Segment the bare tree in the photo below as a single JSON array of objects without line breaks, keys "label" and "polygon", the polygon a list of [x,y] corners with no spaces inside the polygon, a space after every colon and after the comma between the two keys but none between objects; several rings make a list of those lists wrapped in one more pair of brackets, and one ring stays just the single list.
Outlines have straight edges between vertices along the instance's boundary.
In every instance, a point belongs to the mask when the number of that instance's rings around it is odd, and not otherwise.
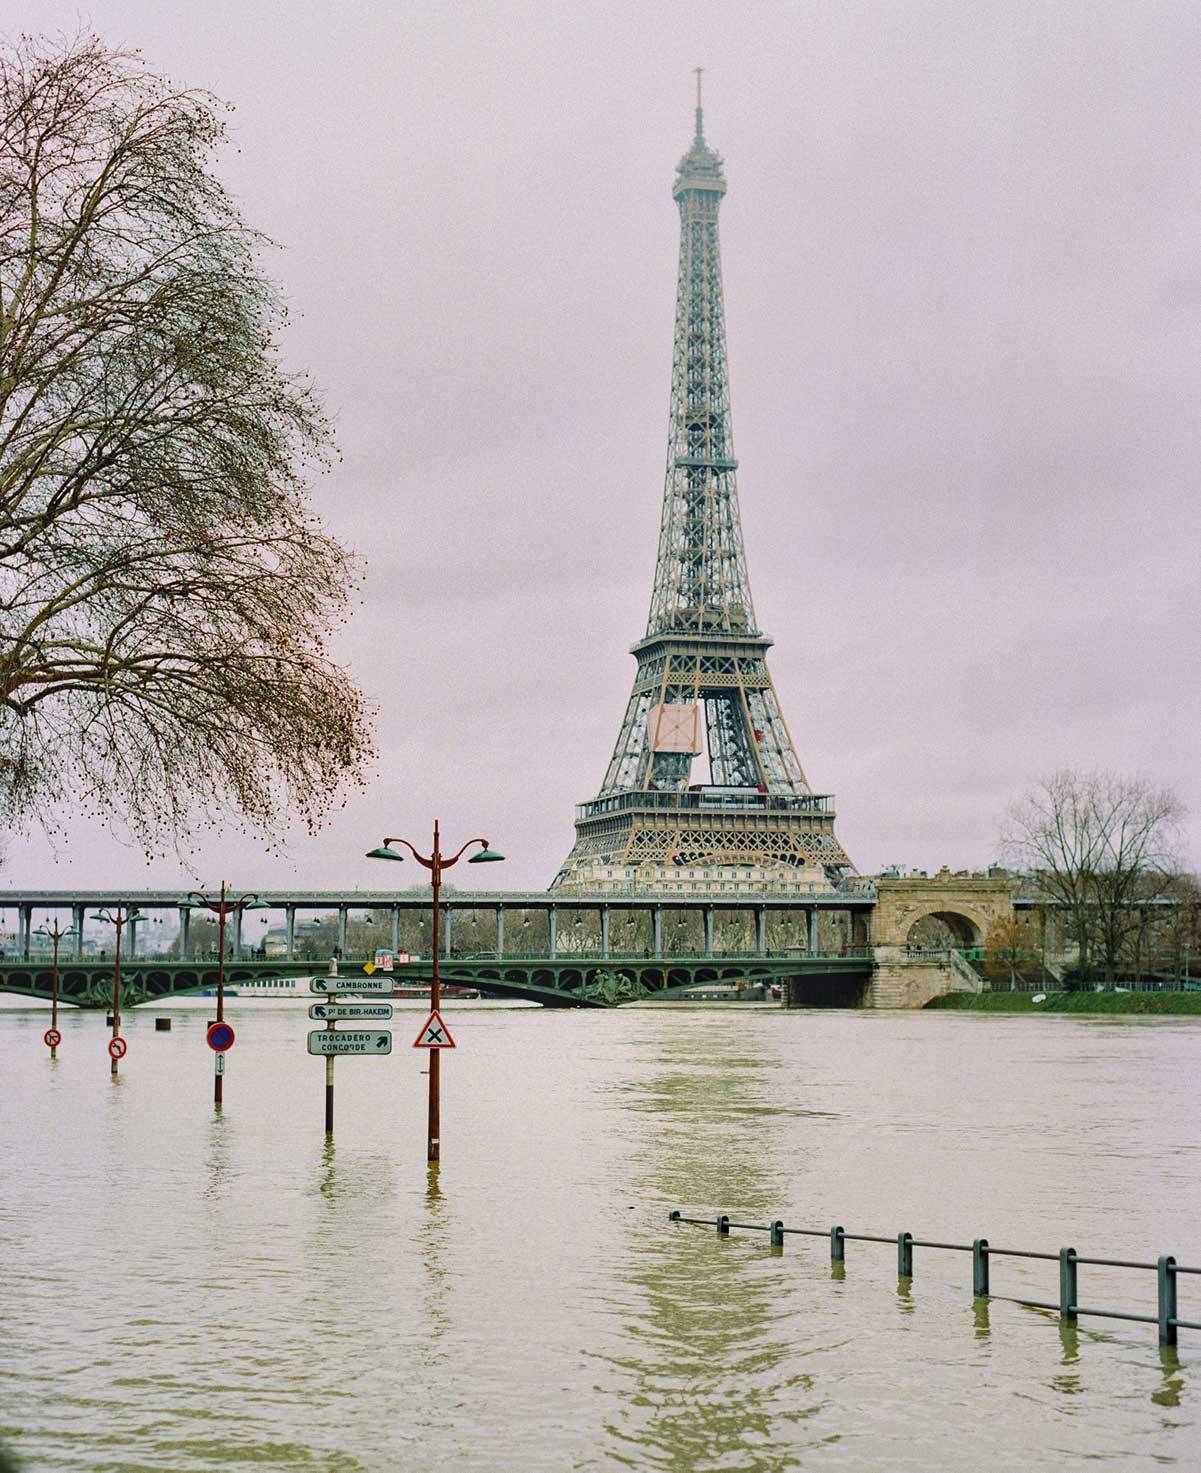
[{"label": "bare tree", "polygon": [[308,385],[279,366],[276,343],[286,312],[257,264],[265,241],[247,226],[211,167],[224,130],[223,107],[207,93],[176,90],[130,56],[85,35],[61,44],[30,37],[0,49],[0,816],[12,824],[61,802],[124,817],[146,845],[230,807],[267,832],[295,807],[311,827],[371,752],[362,698],[329,655],[325,638],[342,616],[358,572],[347,554],[316,522],[307,504],[303,474],[329,458],[330,432]]},{"label": "bare tree", "polygon": [[1141,781],[1101,773],[1083,774],[1062,770],[1040,782],[1010,807],[1001,844],[1012,861],[1036,872],[1041,890],[1063,909],[1078,946],[1081,972],[1087,974],[1091,959],[1101,962],[1106,980],[1114,980],[1128,939],[1139,931],[1141,910],[1172,894],[1180,871],[1173,840],[1184,809],[1172,792]]}]

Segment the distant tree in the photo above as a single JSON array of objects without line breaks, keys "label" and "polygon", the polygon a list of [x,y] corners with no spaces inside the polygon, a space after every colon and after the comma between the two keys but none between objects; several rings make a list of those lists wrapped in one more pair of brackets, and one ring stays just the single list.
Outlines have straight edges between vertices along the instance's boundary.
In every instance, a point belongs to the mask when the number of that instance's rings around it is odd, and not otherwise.
[{"label": "distant tree", "polygon": [[990,926],[986,935],[985,971],[989,974],[1007,976],[1011,989],[1015,987],[1023,960],[1033,960],[1035,944],[1028,930],[1014,914],[998,917]]},{"label": "distant tree", "polygon": [[362,698],[327,652],[327,631],[342,617],[357,570],[310,514],[302,474],[330,456],[330,430],[308,386],[279,367],[277,341],[286,312],[257,264],[265,239],[249,228],[210,166],[224,131],[223,108],[208,93],[177,90],[131,56],[86,35],[64,43],[29,37],[0,47],[0,818],[12,825],[63,806],[123,815],[142,842],[186,834],[194,817],[232,807],[253,826],[269,832],[294,808],[313,826],[371,751]]},{"label": "distant tree", "polygon": [[1100,963],[1107,981],[1116,977],[1126,943],[1140,927],[1140,907],[1151,906],[1171,894],[1181,872],[1174,842],[1183,807],[1171,791],[1137,780],[1102,773],[1084,774],[1063,770],[1041,781],[1009,808],[1002,840],[1004,850],[1013,861],[1035,872],[1042,892],[1063,909],[1078,947],[1081,973],[1088,976],[1090,965]]}]

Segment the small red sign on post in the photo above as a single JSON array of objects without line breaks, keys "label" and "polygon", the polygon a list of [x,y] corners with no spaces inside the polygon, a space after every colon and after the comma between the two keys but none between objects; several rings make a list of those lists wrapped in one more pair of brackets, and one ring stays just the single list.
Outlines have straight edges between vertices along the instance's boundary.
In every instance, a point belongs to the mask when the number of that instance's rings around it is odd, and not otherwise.
[{"label": "small red sign on post", "polygon": [[235,1032],[229,1023],[222,1021],[212,1023],[207,1030],[206,1040],[210,1048],[217,1053],[222,1053],[231,1048],[235,1040]]},{"label": "small red sign on post", "polygon": [[60,1031],[54,1028],[49,1028],[44,1035],[44,1043],[52,1049],[57,1047],[61,1042],[61,1035]]},{"label": "small red sign on post", "polygon": [[118,1035],[111,1038],[107,1046],[108,1051],[111,1057],[115,1060],[119,1060],[126,1054],[128,1046],[126,1040]]},{"label": "small red sign on post", "polygon": [[434,1010],[429,1016],[414,1042],[413,1047],[431,1049],[455,1048],[456,1045],[438,1011]]}]

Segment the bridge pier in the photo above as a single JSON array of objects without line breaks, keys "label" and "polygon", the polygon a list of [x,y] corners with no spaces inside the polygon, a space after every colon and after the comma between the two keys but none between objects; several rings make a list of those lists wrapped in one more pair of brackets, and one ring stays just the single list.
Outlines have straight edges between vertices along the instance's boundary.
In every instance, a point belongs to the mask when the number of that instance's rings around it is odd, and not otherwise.
[{"label": "bridge pier", "polygon": [[443,905],[441,909],[441,915],[440,919],[442,944],[442,956],[446,957],[451,954],[452,940],[452,913],[449,906]]},{"label": "bridge pier", "polygon": [[652,908],[652,948],[655,956],[659,957],[663,955],[662,934],[662,923],[663,919],[661,906],[657,905]]},{"label": "bridge pier", "polygon": [[190,908],[180,907],[178,911],[178,950],[180,962],[188,960],[190,947]]},{"label": "bridge pier", "polygon": [[18,951],[22,960],[28,961],[30,957],[32,928],[32,905],[25,904],[18,906]]},{"label": "bridge pier", "polygon": [[756,950],[761,954],[766,951],[766,908],[761,906],[755,908],[755,924]]},{"label": "bridge pier", "polygon": [[295,931],[296,909],[295,905],[285,905],[285,958],[290,961],[295,958]]},{"label": "bridge pier", "polygon": [[808,939],[807,944],[810,953],[815,953],[819,950],[818,915],[817,907],[809,906],[805,908],[807,921]]},{"label": "bridge pier", "polygon": [[337,943],[339,954],[345,956],[347,949],[347,931],[349,907],[347,904],[339,904],[337,909],[338,919]]},{"label": "bridge pier", "polygon": [[502,959],[504,954],[505,924],[505,914],[503,905],[497,904],[496,909],[496,952],[498,960]]},{"label": "bridge pier", "polygon": [[391,949],[394,954],[398,953],[400,949],[399,938],[399,931],[400,915],[399,906],[393,904],[391,908]]},{"label": "bridge pier", "polygon": [[601,944],[601,951],[602,957],[607,958],[610,953],[610,908],[606,905],[601,905],[600,910]]},{"label": "bridge pier", "polygon": [[552,960],[557,957],[557,909],[553,904],[548,907],[548,946],[549,956]]},{"label": "bridge pier", "polygon": [[704,953],[707,958],[714,955],[714,908],[710,905],[706,905],[703,910],[704,938]]},{"label": "bridge pier", "polygon": [[83,935],[86,909],[83,905],[72,905],[72,925],[74,929],[74,956],[77,961],[82,960],[84,953],[83,947],[84,939]]}]

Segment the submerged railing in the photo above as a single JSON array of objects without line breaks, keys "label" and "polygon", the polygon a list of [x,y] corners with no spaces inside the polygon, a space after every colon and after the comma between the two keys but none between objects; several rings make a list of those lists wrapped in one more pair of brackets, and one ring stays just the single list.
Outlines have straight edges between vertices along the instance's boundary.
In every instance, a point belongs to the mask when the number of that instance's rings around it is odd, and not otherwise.
[{"label": "submerged railing", "polygon": [[[1051,1252],[992,1247],[985,1237],[968,1244],[916,1239],[909,1231],[890,1236],[847,1232],[841,1225],[826,1229],[787,1226],[780,1218],[769,1224],[734,1222],[727,1214],[711,1219],[688,1217],[673,1209],[668,1221],[715,1228],[722,1237],[734,1230],[768,1232],[771,1247],[782,1250],[786,1234],[828,1239],[832,1263],[845,1263],[845,1244],[849,1241],[894,1244],[897,1250],[898,1278],[912,1279],[915,1248],[968,1253],[972,1258],[973,1298],[1001,1298],[1021,1305],[1058,1312],[1062,1321],[1074,1322],[1080,1315],[1156,1324],[1160,1345],[1176,1345],[1178,1328],[1201,1330],[1201,1323],[1178,1317],[1177,1279],[1180,1274],[1201,1275],[1201,1267],[1179,1265],[1173,1255],[1161,1255],[1155,1263],[1080,1255],[1070,1247]],[[1157,1273],[1157,1313],[1153,1315],[1080,1306],[1078,1299],[1078,1269],[1080,1265],[1151,1271]],[[990,1260],[995,1257],[1025,1258],[1059,1263],[1059,1302],[1041,1301],[1008,1295],[992,1296],[990,1288]]]}]

